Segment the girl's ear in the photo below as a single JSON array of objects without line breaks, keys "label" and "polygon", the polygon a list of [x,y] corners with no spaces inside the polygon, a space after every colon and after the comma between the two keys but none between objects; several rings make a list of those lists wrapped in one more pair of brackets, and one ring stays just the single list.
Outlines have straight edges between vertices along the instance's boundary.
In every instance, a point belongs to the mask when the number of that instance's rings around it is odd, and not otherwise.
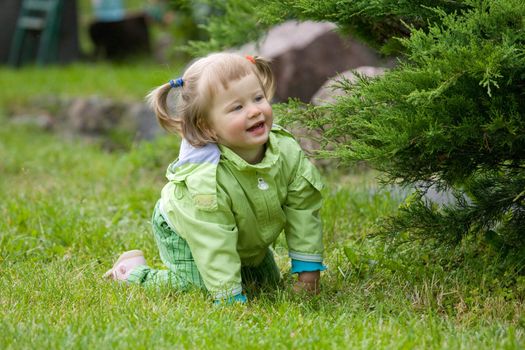
[{"label": "girl's ear", "polygon": [[198,127],[205,139],[212,140],[217,140],[217,135],[213,126],[209,120],[207,120],[201,119],[198,124]]},{"label": "girl's ear", "polygon": [[210,138],[214,140],[217,140],[217,134],[215,130],[216,129],[213,129],[210,125],[207,129],[207,133],[208,133]]}]

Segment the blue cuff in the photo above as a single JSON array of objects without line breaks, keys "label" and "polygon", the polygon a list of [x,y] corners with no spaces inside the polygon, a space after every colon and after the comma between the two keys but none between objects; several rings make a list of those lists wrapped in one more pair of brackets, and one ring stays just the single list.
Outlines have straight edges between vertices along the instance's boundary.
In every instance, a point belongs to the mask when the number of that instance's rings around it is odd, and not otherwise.
[{"label": "blue cuff", "polygon": [[301,260],[292,259],[291,262],[292,267],[291,268],[291,273],[309,272],[316,271],[322,271],[326,270],[326,266],[325,266],[320,262],[301,261]]},{"label": "blue cuff", "polygon": [[231,296],[225,299],[216,299],[214,302],[215,305],[219,305],[223,304],[230,305],[238,302],[239,303],[245,303],[248,301],[247,300],[246,296],[240,293],[233,296]]}]

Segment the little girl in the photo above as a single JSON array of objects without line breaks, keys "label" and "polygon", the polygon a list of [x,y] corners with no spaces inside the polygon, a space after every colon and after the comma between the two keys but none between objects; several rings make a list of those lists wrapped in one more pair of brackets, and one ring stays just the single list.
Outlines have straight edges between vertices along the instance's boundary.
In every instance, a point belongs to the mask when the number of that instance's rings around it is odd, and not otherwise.
[{"label": "little girl", "polygon": [[[315,293],[319,291],[320,271],[325,269],[322,263],[323,244],[320,217],[322,183],[318,172],[289,133],[273,123],[272,108],[269,103],[274,92],[274,82],[269,62],[262,58],[228,53],[216,53],[197,60],[188,67],[181,78],[172,80],[152,91],[147,97],[162,127],[168,131],[179,133],[183,138],[178,159],[167,168],[168,182],[163,189],[152,218],[154,237],[167,270],[155,270],[147,266],[142,252],[137,250],[125,252],[105,275],[110,278],[145,285],[166,283],[180,290],[194,287],[206,289],[217,302],[247,301],[242,288],[251,285],[260,286],[279,282],[280,274],[270,248],[281,232],[285,234],[292,266],[291,272],[299,274],[294,290],[304,290]],[[168,109],[168,99],[175,92],[173,115]]]}]

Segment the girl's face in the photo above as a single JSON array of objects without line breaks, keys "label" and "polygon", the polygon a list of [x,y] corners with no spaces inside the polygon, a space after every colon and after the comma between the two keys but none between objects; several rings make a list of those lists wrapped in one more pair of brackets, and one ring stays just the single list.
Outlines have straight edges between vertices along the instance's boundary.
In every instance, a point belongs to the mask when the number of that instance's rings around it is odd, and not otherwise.
[{"label": "girl's face", "polygon": [[272,109],[256,76],[252,73],[238,80],[230,82],[228,89],[220,88],[214,98],[209,110],[209,117],[210,123],[219,143],[228,147],[249,163],[256,163],[263,159],[264,153],[264,145],[267,141],[273,122]]}]

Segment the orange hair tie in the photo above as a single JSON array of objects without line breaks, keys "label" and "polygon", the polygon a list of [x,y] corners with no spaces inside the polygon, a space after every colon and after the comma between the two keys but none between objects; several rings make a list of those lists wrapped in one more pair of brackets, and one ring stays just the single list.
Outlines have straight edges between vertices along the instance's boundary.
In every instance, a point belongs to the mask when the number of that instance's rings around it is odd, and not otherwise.
[{"label": "orange hair tie", "polygon": [[251,63],[256,64],[255,58],[254,57],[250,55],[246,55],[245,58],[249,60]]}]

